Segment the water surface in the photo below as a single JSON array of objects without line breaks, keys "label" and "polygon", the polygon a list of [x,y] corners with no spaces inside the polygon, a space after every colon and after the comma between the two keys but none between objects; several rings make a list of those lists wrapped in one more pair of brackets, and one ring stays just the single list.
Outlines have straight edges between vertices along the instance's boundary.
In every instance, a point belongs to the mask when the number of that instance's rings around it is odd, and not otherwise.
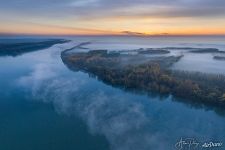
[{"label": "water surface", "polygon": [[[74,72],[69,70],[63,63],[60,57],[61,52],[82,42],[90,41],[93,43],[85,47],[92,49],[109,49],[113,50],[142,48],[147,47],[187,46],[202,47],[214,46],[222,50],[225,46],[221,38],[190,39],[188,38],[184,39],[136,38],[90,37],[70,37],[72,42],[64,44],[59,44],[47,49],[25,54],[17,57],[0,57],[0,64],[0,149],[7,150],[17,149],[30,150],[56,150],[69,149],[92,150],[147,150],[151,149],[160,150],[173,150],[176,142],[181,138],[185,138],[189,137],[194,138],[200,142],[211,141],[216,141],[225,142],[225,125],[224,110],[203,107],[181,102],[171,96],[165,97],[158,95],[148,95],[127,91],[107,85],[83,72]],[[201,58],[193,54],[188,54],[174,67],[186,69],[193,68],[193,64],[202,61],[202,65],[196,66],[198,71],[200,69],[216,73],[224,73],[225,71],[222,66],[223,62],[217,62],[211,59],[211,54],[207,54]],[[204,69],[203,64],[207,64]]]}]

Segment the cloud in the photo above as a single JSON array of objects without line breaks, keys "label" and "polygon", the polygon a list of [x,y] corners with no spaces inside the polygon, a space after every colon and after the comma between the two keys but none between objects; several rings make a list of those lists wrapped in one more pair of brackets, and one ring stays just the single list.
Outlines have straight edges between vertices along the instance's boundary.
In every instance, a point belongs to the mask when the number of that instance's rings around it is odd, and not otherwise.
[{"label": "cloud", "polygon": [[122,33],[122,34],[134,36],[147,36],[148,34],[143,33],[139,32],[125,31],[124,31],[120,33]]},{"label": "cloud", "polygon": [[[37,34],[40,32],[47,34],[115,34],[119,34],[119,32],[124,31],[149,32],[149,30],[153,33],[169,32],[171,34],[205,34],[199,26],[203,26],[208,32],[207,34],[224,34],[223,23],[224,25],[225,9],[225,0],[142,0],[74,0],[67,0],[61,1],[57,0],[9,0],[11,1],[4,0],[0,0],[0,19],[2,20],[0,30],[3,33],[32,33]],[[157,26],[151,24],[145,25],[149,22],[157,22],[162,23]],[[58,26],[59,28],[50,29],[50,26]],[[169,24],[173,23],[176,25],[164,25],[167,23]],[[210,20],[209,25],[204,23]],[[38,26],[38,24],[44,24],[45,26]],[[94,29],[98,30],[97,33]]]},{"label": "cloud", "polygon": [[[147,144],[149,139],[147,134],[143,130],[146,125],[148,121],[143,110],[143,106],[137,103],[130,101],[122,96],[118,95],[112,96],[109,97],[104,91],[98,89],[94,91],[88,91],[88,87],[92,83],[88,84],[84,78],[78,78],[74,77],[70,78],[67,76],[63,77],[54,66],[41,63],[34,67],[33,71],[30,75],[26,76],[20,78],[18,82],[19,86],[31,90],[30,92],[31,94],[28,99],[32,99],[37,101],[41,101],[47,103],[52,103],[57,112],[70,115],[75,115],[82,118],[87,125],[89,129],[91,134],[97,134],[104,135],[107,139],[109,141],[110,145],[113,150],[130,150],[134,149],[136,144],[141,142],[146,149],[150,146]],[[140,138],[140,134],[143,134],[144,137]]]},{"label": "cloud", "polygon": [[[41,61],[34,66],[31,73],[18,79],[18,86],[28,91],[28,99],[31,100],[40,101],[46,103],[52,103],[55,109],[58,113],[79,116],[86,123],[91,134],[103,135],[108,141],[112,150],[134,150],[139,149],[146,150],[153,146],[157,146],[152,143],[156,141],[155,137],[145,130],[150,123],[145,113],[143,105],[140,103],[135,102],[121,94],[113,92],[108,93],[100,88],[102,85],[98,88],[98,84],[104,84],[99,82],[96,84],[95,79],[90,79],[89,76],[82,73],[77,73],[72,75],[69,73],[65,74],[66,70],[61,70],[60,65],[55,63],[59,62],[59,58],[55,56],[55,51],[56,49],[59,56],[59,47],[63,48],[63,44],[60,46],[48,49],[42,53],[49,58]],[[95,88],[92,87],[94,83]],[[64,69],[66,69],[64,65]]]},{"label": "cloud", "polygon": [[[63,16],[67,18],[70,17],[79,17],[79,18],[92,16],[94,17],[123,16],[124,9],[129,10],[126,15],[154,16],[169,17],[196,17],[204,16],[202,17],[210,16],[225,15],[225,1],[221,0],[213,0],[215,1],[207,0],[173,0],[175,1],[167,0],[161,0],[157,1],[153,0],[128,0],[124,1],[118,0],[69,0],[62,1],[46,0],[33,1],[35,0],[24,0],[20,1],[12,0],[13,1],[0,0],[1,6],[0,5],[1,12],[16,12],[20,14],[28,14],[40,16],[44,14],[47,16],[53,16],[58,17]],[[135,11],[135,9],[140,7],[147,8],[144,10]]]},{"label": "cloud", "polygon": [[78,7],[93,6],[98,6],[98,1],[100,0],[78,0],[73,2],[70,4],[70,5],[74,7]]}]

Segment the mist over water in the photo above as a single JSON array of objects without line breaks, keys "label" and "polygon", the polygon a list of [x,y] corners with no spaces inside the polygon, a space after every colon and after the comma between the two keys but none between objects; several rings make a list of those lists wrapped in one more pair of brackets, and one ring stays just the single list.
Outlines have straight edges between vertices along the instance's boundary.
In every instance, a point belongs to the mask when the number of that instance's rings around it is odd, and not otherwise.
[{"label": "mist over water", "polygon": [[[114,38],[87,38],[73,38],[71,43],[56,45],[48,49],[27,54],[14,58],[8,57],[0,58],[0,65],[2,69],[0,72],[2,77],[0,79],[2,96],[1,101],[14,101],[18,99],[9,93],[16,90],[22,104],[31,103],[41,103],[41,105],[52,105],[51,109],[58,115],[73,120],[79,119],[82,121],[75,122],[76,126],[71,126],[71,132],[65,135],[75,137],[74,143],[61,142],[61,144],[72,149],[100,149],[125,150],[146,150],[153,149],[158,150],[173,149],[176,142],[181,138],[191,137],[201,141],[216,140],[225,142],[224,132],[225,130],[225,117],[210,109],[196,108],[184,103],[180,103],[171,96],[167,97],[161,97],[160,95],[150,96],[129,92],[107,85],[83,72],[72,72],[64,65],[60,57],[61,52],[80,43],[89,41],[94,42],[86,47],[92,49],[109,49],[113,50],[158,47],[183,46],[184,40],[180,43],[176,40],[154,39],[124,38],[120,39]],[[225,62],[213,62],[209,53],[202,58],[195,58],[194,54],[185,54],[184,58],[174,66],[176,69],[183,68],[187,69],[192,68],[194,63],[203,62],[198,66],[197,71],[207,70],[224,73],[221,65]],[[88,137],[96,136],[95,144],[94,148],[88,146],[94,144],[85,139],[87,143],[82,146],[76,143],[76,138],[82,137],[84,133]],[[24,111],[32,116],[17,116],[21,109],[16,109],[11,120],[24,120],[25,124],[28,117],[33,117],[30,109]],[[58,126],[58,122],[54,125],[59,127],[56,131],[60,132],[58,137],[60,142],[60,137],[61,131],[65,125]],[[11,125],[7,132],[9,133],[15,130],[20,130],[15,125]],[[10,134],[0,134],[0,141],[5,138],[10,140]],[[79,132],[74,135],[73,130],[77,130],[85,128],[85,132]],[[215,42],[222,49],[224,43]],[[188,40],[186,46],[190,46],[193,41]],[[0,148],[11,147],[3,143]],[[43,137],[50,134],[47,128]],[[26,147],[31,150],[36,144]],[[39,148],[42,149],[49,149],[49,146]],[[38,118],[44,117],[41,115],[34,116]],[[208,68],[204,68],[202,64],[206,64]],[[36,139],[31,134],[30,139]],[[200,46],[197,42],[193,46]],[[201,43],[201,47],[208,46]],[[3,110],[6,115],[8,110]],[[4,124],[8,123],[2,119]],[[10,73],[7,76],[5,72]],[[18,103],[14,106],[17,108]],[[46,142],[50,145],[53,143]],[[212,64],[211,66],[206,63]],[[27,131],[21,131],[26,133]]]}]

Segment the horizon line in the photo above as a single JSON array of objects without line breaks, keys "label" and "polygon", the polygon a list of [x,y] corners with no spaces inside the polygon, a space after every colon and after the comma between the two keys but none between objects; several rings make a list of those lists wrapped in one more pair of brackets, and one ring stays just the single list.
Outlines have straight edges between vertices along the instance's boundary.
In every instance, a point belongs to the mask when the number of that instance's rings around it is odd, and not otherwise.
[{"label": "horizon line", "polygon": [[209,36],[207,37],[214,36],[221,37],[225,36],[225,34],[151,34],[153,35],[149,34],[138,35],[132,34],[134,35],[126,34],[40,34],[24,33],[0,33],[0,36],[67,36],[71,37],[76,36],[116,36],[133,37],[200,37],[198,36],[202,37],[205,36],[205,37]]}]

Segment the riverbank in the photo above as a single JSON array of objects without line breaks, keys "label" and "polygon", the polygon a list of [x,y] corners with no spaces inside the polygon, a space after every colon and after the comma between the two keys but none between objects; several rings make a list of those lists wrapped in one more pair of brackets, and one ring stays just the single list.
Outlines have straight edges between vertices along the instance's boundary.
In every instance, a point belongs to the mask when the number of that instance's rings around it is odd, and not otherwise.
[{"label": "riverbank", "polygon": [[68,42],[69,42],[69,40],[57,39],[50,39],[48,40],[36,42],[32,42],[14,43],[1,43],[0,46],[0,56],[13,56],[13,57],[24,54],[25,53],[32,52],[34,51],[48,48],[56,44],[62,44]]}]

